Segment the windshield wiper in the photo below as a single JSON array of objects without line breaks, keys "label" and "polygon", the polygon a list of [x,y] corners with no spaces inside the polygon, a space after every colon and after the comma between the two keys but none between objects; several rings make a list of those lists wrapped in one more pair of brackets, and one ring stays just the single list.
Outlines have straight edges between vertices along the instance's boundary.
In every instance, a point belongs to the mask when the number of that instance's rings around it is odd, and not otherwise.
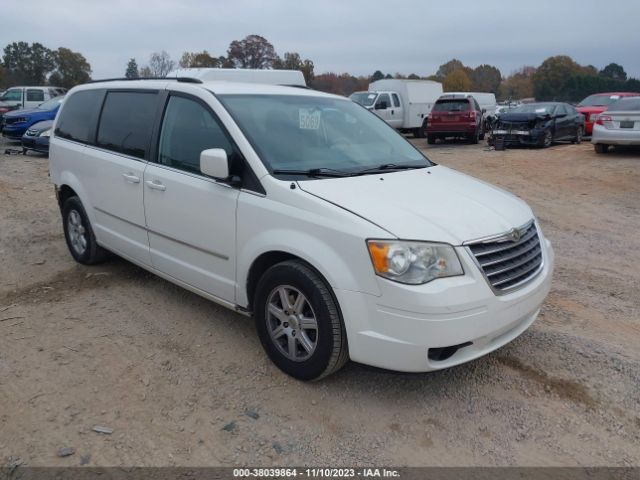
[{"label": "windshield wiper", "polygon": [[382,164],[378,166],[369,168],[354,172],[354,175],[364,175],[397,170],[401,170],[416,169],[425,168],[429,165],[422,165],[400,164],[388,163],[386,164]]},{"label": "windshield wiper", "polygon": [[273,174],[280,175],[299,175],[313,177],[347,177],[353,175],[350,173],[338,170],[326,168],[313,168],[305,170],[299,169],[279,169],[273,170]]}]

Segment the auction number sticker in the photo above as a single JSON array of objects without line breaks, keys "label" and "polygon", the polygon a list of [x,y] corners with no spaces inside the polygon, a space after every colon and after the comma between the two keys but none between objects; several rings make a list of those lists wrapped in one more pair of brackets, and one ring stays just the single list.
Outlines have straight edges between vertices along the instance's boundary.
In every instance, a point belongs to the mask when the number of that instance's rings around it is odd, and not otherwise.
[{"label": "auction number sticker", "polygon": [[302,129],[316,130],[319,129],[321,116],[321,111],[318,109],[299,109],[299,128]]}]

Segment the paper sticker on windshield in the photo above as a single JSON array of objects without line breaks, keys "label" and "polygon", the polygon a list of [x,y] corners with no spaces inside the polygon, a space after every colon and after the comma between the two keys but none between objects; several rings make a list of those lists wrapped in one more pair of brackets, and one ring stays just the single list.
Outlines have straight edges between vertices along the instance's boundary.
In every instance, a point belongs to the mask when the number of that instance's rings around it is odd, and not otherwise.
[{"label": "paper sticker on windshield", "polygon": [[535,110],[535,113],[544,113],[546,112],[546,108],[539,108]]},{"label": "paper sticker on windshield", "polygon": [[321,115],[321,111],[317,109],[299,109],[299,129],[308,129],[315,130],[319,129]]},{"label": "paper sticker on windshield", "polygon": [[374,99],[376,96],[376,94],[369,94],[367,98],[370,99]]},{"label": "paper sticker on windshield", "polygon": [[613,95],[611,96],[610,97],[610,98],[615,100],[620,99],[620,96],[618,95]]}]

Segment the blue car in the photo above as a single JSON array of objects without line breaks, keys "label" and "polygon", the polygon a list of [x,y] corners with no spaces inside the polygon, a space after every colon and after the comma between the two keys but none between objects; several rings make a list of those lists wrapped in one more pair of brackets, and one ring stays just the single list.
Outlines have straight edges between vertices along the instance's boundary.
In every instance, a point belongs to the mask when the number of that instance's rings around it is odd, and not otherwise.
[{"label": "blue car", "polygon": [[54,120],[45,120],[32,125],[21,138],[22,149],[24,154],[29,150],[48,154],[49,150],[49,144],[51,129]]},{"label": "blue car", "polygon": [[4,114],[2,121],[2,135],[11,139],[20,140],[21,138],[32,125],[42,121],[54,119],[65,96],[58,96],[41,104],[37,108],[12,111]]}]

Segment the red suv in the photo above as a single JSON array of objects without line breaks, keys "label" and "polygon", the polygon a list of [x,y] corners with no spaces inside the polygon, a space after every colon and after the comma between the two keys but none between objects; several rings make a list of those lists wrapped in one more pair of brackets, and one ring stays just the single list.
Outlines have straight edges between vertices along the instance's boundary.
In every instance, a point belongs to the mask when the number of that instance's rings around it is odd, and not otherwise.
[{"label": "red suv", "polygon": [[426,131],[427,138],[429,144],[434,144],[437,138],[443,139],[449,137],[463,137],[467,139],[472,143],[476,143],[484,138],[484,129],[483,112],[478,103],[472,96],[454,95],[443,95],[435,103],[428,117]]},{"label": "red suv", "polygon": [[593,125],[597,116],[606,110],[610,104],[622,97],[635,96],[640,96],[640,93],[628,92],[612,92],[608,93],[599,93],[591,95],[582,100],[576,107],[576,110],[585,116],[585,135],[590,136],[592,135]]}]

